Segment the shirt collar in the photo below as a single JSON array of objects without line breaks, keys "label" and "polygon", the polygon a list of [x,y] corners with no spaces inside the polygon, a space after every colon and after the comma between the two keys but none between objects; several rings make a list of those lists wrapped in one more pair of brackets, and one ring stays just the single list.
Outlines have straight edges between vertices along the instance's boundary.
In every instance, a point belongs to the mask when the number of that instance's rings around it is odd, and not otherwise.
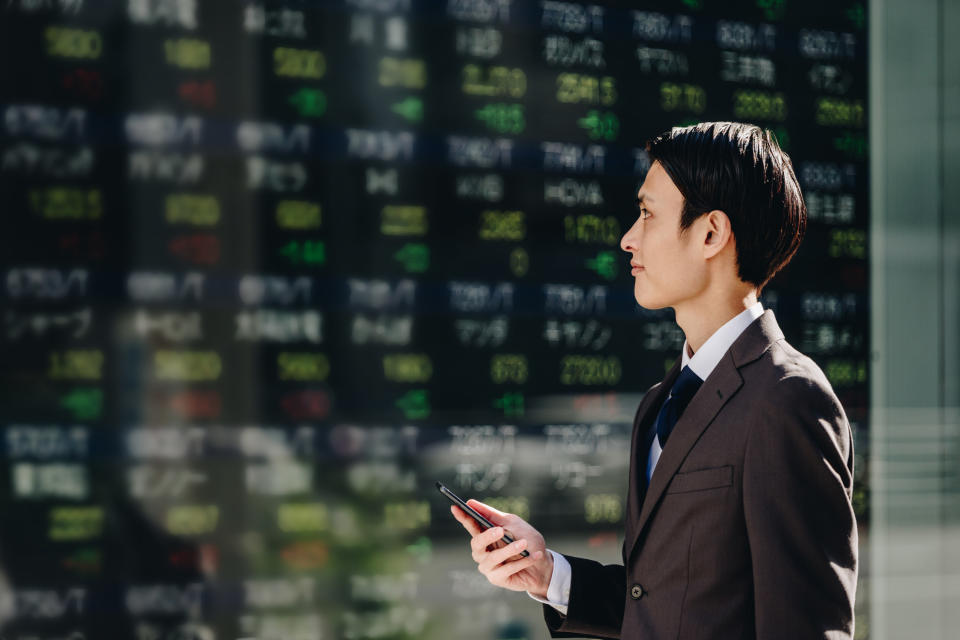
[{"label": "shirt collar", "polygon": [[683,344],[681,367],[689,365],[691,370],[702,380],[706,379],[735,340],[754,320],[762,315],[764,310],[759,299],[755,304],[736,315],[715,331],[692,357],[688,355],[688,345],[686,339]]}]

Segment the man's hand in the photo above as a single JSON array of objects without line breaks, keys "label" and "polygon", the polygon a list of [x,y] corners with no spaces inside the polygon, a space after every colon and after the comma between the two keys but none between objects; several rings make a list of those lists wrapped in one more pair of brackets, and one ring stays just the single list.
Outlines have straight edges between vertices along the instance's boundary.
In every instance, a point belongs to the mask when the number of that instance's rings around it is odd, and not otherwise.
[{"label": "man's hand", "polygon": [[[451,505],[451,511],[456,518],[473,537],[471,541],[472,557],[478,564],[478,570],[494,585],[514,591],[525,591],[544,599],[553,573],[553,556],[546,551],[544,539],[539,532],[517,515],[503,512],[471,498],[466,503],[496,526],[486,530],[469,515],[456,505]],[[506,530],[516,540],[508,545],[501,540]],[[519,555],[524,548],[531,554],[527,558]]]}]

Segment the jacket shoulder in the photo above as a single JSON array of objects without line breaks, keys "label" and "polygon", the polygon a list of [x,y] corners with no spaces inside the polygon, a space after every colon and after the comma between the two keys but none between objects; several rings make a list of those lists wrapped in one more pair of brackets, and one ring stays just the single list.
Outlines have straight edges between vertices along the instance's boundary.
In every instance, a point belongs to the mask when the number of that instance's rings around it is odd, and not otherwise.
[{"label": "jacket shoulder", "polygon": [[843,411],[832,385],[820,366],[811,358],[798,350],[784,339],[776,342],[758,363],[762,367],[761,376],[769,387],[762,398],[780,405],[785,401],[813,403],[817,406],[831,405],[842,414]]},{"label": "jacket shoulder", "polygon": [[800,431],[826,438],[845,460],[852,454],[852,430],[842,405],[826,375],[813,359],[796,349],[785,340],[779,340],[758,362],[759,366],[751,377],[757,381],[755,388],[758,392],[751,395],[755,403],[757,422],[751,431],[759,429],[769,434],[779,433],[778,437],[799,437]]}]

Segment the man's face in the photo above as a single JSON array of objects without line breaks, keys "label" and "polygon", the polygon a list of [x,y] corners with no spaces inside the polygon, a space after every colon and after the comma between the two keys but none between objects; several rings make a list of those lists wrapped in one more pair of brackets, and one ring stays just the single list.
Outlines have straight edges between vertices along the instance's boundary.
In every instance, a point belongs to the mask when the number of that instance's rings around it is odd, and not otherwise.
[{"label": "man's face", "polygon": [[634,277],[634,293],[637,303],[648,309],[672,307],[701,293],[705,285],[705,263],[700,243],[696,241],[698,224],[691,226],[681,239],[679,228],[684,198],[660,163],[654,161],[637,195],[639,212],[637,220],[621,239],[620,247],[631,254],[631,272]]}]

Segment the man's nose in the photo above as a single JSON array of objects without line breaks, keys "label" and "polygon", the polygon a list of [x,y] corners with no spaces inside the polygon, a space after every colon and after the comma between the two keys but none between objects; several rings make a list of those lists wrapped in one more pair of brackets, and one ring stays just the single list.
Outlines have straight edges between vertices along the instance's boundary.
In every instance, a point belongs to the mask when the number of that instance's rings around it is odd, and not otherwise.
[{"label": "man's nose", "polygon": [[637,226],[635,223],[623,236],[621,239],[620,244],[621,249],[627,252],[632,252],[636,250],[637,244]]}]

